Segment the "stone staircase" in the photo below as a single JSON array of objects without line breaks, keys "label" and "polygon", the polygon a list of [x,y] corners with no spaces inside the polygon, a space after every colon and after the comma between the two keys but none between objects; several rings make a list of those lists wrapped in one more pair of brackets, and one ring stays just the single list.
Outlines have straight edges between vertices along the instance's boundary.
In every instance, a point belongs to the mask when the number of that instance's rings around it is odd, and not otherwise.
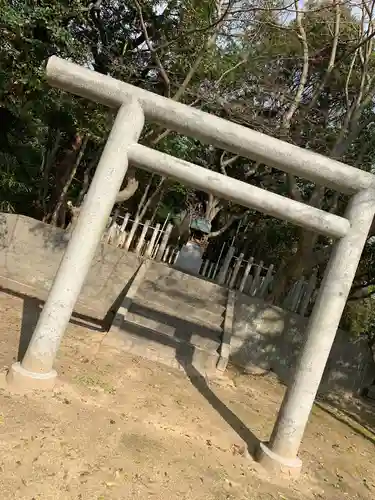
[{"label": "stone staircase", "polygon": [[227,290],[213,283],[183,273],[162,264],[150,263],[144,275],[134,287],[134,294],[130,292],[126,307],[120,308],[107,338],[106,342],[137,355],[177,368],[186,370],[188,366],[193,366],[201,373],[215,372],[223,336],[223,328],[227,297]]}]

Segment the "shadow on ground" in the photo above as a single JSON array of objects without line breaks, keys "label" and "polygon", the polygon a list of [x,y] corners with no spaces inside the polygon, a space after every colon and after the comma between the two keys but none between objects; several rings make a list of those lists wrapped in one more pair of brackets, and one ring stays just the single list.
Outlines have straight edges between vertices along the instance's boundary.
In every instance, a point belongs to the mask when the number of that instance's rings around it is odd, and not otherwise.
[{"label": "shadow on ground", "polygon": [[329,415],[348,426],[352,431],[360,435],[370,442],[375,445],[375,427],[374,423],[375,417],[375,405],[366,401],[357,401],[357,403],[349,402],[342,402],[339,404],[335,404],[331,399],[325,398],[320,398],[315,403],[316,406]]},{"label": "shadow on ground", "polygon": [[[210,388],[206,379],[195,367],[184,358],[181,362],[187,376],[192,384],[215,410],[237,434],[244,442],[250,455],[254,456],[259,445],[260,441],[245,424],[229,407],[224,404],[211,388]],[[179,361],[179,354],[177,349],[176,357]]]},{"label": "shadow on ground", "polygon": [[226,422],[237,434],[246,446],[249,453],[253,456],[259,444],[259,440],[251,431],[248,427],[215,393],[211,388],[205,374],[202,374],[193,364],[194,351],[196,348],[191,342],[191,335],[198,332],[201,338],[212,340],[216,338],[219,341],[219,332],[210,330],[199,325],[158,311],[142,306],[142,314],[146,317],[154,319],[162,324],[174,327],[174,336],[163,335],[155,331],[130,322],[124,321],[123,328],[127,333],[135,337],[159,343],[162,345],[175,348],[175,357],[179,364],[185,372],[191,383],[207,401],[211,406]]},{"label": "shadow on ground", "polygon": [[[44,303],[39,299],[27,296],[27,295],[4,289],[5,288],[0,287],[0,291],[22,299],[23,301],[22,319],[20,335],[17,358],[18,361],[22,361],[25,354],[41,313]],[[70,321],[71,324],[84,327],[92,331],[103,332],[104,330],[103,324],[98,320],[94,320],[82,314],[74,313]]]}]

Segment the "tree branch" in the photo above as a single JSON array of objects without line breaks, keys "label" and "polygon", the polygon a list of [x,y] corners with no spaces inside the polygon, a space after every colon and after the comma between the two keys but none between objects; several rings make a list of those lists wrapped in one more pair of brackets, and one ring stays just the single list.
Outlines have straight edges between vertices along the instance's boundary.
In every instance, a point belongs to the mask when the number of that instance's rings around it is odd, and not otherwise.
[{"label": "tree branch", "polygon": [[156,50],[152,50],[152,44],[148,34],[147,28],[145,23],[141,6],[138,0],[133,0],[135,5],[138,12],[139,17],[143,33],[144,33],[145,39],[146,44],[150,51],[160,72],[160,74],[164,82],[165,88],[165,96],[170,98],[170,81],[158,54]]},{"label": "tree branch", "polygon": [[94,157],[89,163],[84,171],[84,176],[83,183],[81,189],[77,198],[76,205],[78,207],[81,205],[86,194],[87,193],[90,182],[90,174],[93,169],[97,164],[99,156],[100,156],[99,152],[97,153],[96,153]]},{"label": "tree branch", "polygon": [[139,184],[138,180],[136,178],[135,174],[135,170],[130,168],[128,171],[126,187],[119,192],[116,198],[115,204],[116,203],[117,204],[125,202],[133,196],[138,188]]},{"label": "tree branch", "polygon": [[[183,81],[178,89],[172,97],[173,100],[177,102],[181,99],[185,92],[188,86],[199,67],[205,56],[207,52],[214,44],[216,40],[218,34],[218,30],[225,20],[229,12],[229,6],[223,15],[221,11],[222,5],[222,1],[220,0],[217,3],[217,17],[219,20],[215,26],[215,30],[206,40],[204,44],[199,52],[190,69],[186,75]],[[152,138],[152,133],[150,141],[153,146],[157,145],[161,140],[161,139],[166,137],[170,132],[170,130],[165,130],[155,138]],[[229,5],[232,4],[229,1]]]},{"label": "tree branch", "polygon": [[226,168],[226,167],[231,165],[240,157],[239,155],[235,155],[232,157],[226,160],[224,160],[225,154],[226,156],[226,151],[223,151],[220,156],[219,161],[219,168],[223,175],[227,175]]},{"label": "tree branch", "polygon": [[335,12],[334,33],[331,52],[329,62],[324,76],[321,82],[316,90],[313,95],[311,100],[306,108],[305,113],[312,109],[315,105],[322,91],[326,85],[330,77],[335,66],[335,63],[340,32],[341,10],[341,4],[340,0],[335,0]]},{"label": "tree branch", "polygon": [[148,208],[154,199],[159,193],[163,187],[164,185],[165,179],[166,181],[165,177],[161,177],[159,183],[152,194],[144,205],[138,216],[141,221],[142,219],[146,213]]},{"label": "tree branch", "polygon": [[229,74],[234,71],[247,62],[248,58],[247,56],[240,61],[232,67],[223,72],[216,82],[216,85],[219,85],[224,78]]},{"label": "tree branch", "polygon": [[223,233],[236,221],[243,218],[248,212],[247,210],[246,212],[240,215],[232,215],[229,219],[219,230],[209,233],[208,238],[211,238],[216,237]]},{"label": "tree branch", "polygon": [[205,216],[208,220],[212,221],[217,215],[221,209],[220,204],[220,199],[209,193],[208,196],[208,200],[206,204]]},{"label": "tree branch", "polygon": [[56,132],[54,143],[51,149],[46,152],[44,161],[43,178],[42,190],[41,191],[40,196],[42,204],[44,216],[45,216],[47,211],[46,202],[48,187],[49,176],[53,164],[60,146],[62,134],[59,128]]},{"label": "tree branch", "polygon": [[294,99],[291,104],[289,108],[284,115],[282,121],[282,128],[285,130],[289,130],[291,121],[293,117],[301,102],[302,97],[306,84],[308,75],[309,65],[309,51],[306,33],[302,23],[303,13],[299,8],[298,4],[298,0],[295,0],[296,14],[296,22],[298,30],[298,38],[300,39],[303,50],[303,65],[301,74],[296,94]]},{"label": "tree branch", "polygon": [[[295,0],[296,17],[296,21],[298,32],[298,37],[301,43],[303,51],[303,65],[297,91],[293,100],[283,117],[281,129],[283,134],[288,136],[292,118],[300,105],[307,81],[309,68],[309,50],[306,32],[302,23],[302,19],[304,14],[302,10],[300,9],[298,0]],[[293,199],[300,201],[302,201],[302,197],[298,189],[295,177],[292,174],[287,176],[289,188],[289,192]]]},{"label": "tree branch", "polygon": [[83,140],[78,154],[75,162],[72,168],[69,176],[65,183],[65,184],[60,194],[59,199],[53,212],[51,220],[52,224],[56,225],[57,224],[60,212],[61,209],[66,200],[67,193],[76,173],[79,166],[81,162],[88,143],[89,137],[90,136],[86,135]]}]

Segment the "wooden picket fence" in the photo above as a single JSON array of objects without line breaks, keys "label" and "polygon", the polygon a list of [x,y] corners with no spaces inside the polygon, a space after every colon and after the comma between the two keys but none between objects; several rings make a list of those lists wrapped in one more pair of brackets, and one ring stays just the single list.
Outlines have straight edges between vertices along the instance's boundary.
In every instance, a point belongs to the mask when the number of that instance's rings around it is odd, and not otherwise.
[{"label": "wooden picket fence", "polygon": [[[230,247],[222,263],[214,263],[208,260],[204,261],[200,270],[200,275],[205,278],[226,286],[231,289],[236,289],[252,297],[265,298],[271,289],[275,276],[274,264],[266,267],[263,261],[255,262],[254,257],[250,256],[247,260],[243,253],[236,257],[234,254],[235,248]],[[317,283],[317,275],[313,273],[309,280],[301,280],[294,283],[282,305],[283,308],[304,316],[308,313],[308,308],[310,303],[313,299],[315,294]]]},{"label": "wooden picket fence", "polygon": [[[128,212],[123,216],[117,216],[112,218],[107,225],[107,229],[103,236],[103,240],[107,243],[112,244],[127,251],[133,251],[139,255],[152,259],[161,260],[165,254],[167,245],[173,226],[167,219],[163,225],[158,223],[154,226],[151,225],[151,221],[147,219],[144,223],[138,218],[132,219]],[[121,220],[121,225],[116,221]]]},{"label": "wooden picket fence", "polygon": [[[176,247],[168,244],[173,226],[167,218],[163,225],[159,224],[152,226],[150,220],[146,220],[143,224],[138,218],[131,219],[131,214],[127,213],[123,216],[117,216],[110,221],[102,239],[107,243],[112,244],[127,251],[134,251],[138,255],[164,262],[169,265],[174,265],[180,250]],[[252,297],[265,298],[267,294],[272,288],[275,272],[273,265],[265,266],[263,260],[257,263],[251,255],[246,259],[243,253],[235,257],[235,247],[231,246],[224,252],[224,245],[217,261],[204,260],[199,273],[201,277],[239,291]],[[308,281],[302,280],[294,283],[283,304],[283,308],[304,316],[308,313],[309,304],[314,300],[317,278],[314,273]]]}]

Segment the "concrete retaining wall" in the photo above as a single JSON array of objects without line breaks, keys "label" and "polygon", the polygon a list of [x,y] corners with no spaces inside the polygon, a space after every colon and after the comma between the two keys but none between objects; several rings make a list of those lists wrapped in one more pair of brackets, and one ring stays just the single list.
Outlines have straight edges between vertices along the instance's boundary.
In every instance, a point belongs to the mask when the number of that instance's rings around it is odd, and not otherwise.
[{"label": "concrete retaining wall", "polygon": [[[258,299],[251,298],[242,294],[237,294],[234,316],[233,333],[231,345],[232,355],[232,362],[249,370],[254,373],[260,373],[270,370],[277,374],[281,381],[287,384],[292,374],[296,358],[304,339],[304,335],[307,323],[306,319],[265,303]],[[336,337],[326,368],[320,388],[320,393],[335,392],[356,392],[371,384],[375,377],[375,368],[371,352],[364,338],[351,338],[347,332],[339,330]]]},{"label": "concrete retaining wall", "polygon": [[[70,235],[64,230],[60,230],[31,218],[14,214],[0,214],[0,285],[5,288],[9,288],[14,291],[31,295],[44,300],[51,285],[61,260]],[[128,253],[109,245],[101,244],[98,248],[75,310],[83,314],[87,314],[95,318],[102,318],[115,301],[139,267],[140,261],[134,253]]]}]

